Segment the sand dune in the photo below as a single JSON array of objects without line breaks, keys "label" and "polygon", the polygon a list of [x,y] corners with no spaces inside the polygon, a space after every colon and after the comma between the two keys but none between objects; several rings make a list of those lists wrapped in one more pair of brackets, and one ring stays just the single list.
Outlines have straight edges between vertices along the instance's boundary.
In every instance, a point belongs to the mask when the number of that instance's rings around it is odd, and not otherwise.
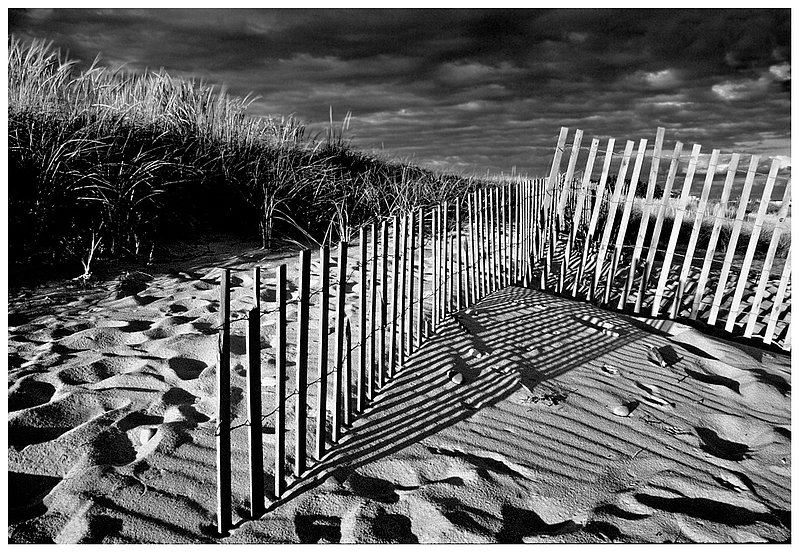
[{"label": "sand dune", "polygon": [[[9,542],[105,543],[254,542],[306,543],[737,542],[787,541],[790,537],[790,357],[711,338],[677,323],[668,331],[585,304],[514,286],[496,293],[447,323],[414,355],[328,455],[291,484],[288,493],[258,520],[249,520],[243,317],[252,304],[250,266],[266,267],[261,299],[267,311],[276,296],[271,272],[277,262],[290,262],[290,294],[297,289],[296,256],[287,254],[264,256],[253,250],[237,258],[223,258],[219,252],[158,274],[121,278],[86,291],[74,290],[44,302],[42,290],[14,296],[9,321]],[[234,529],[225,537],[215,535],[215,475],[214,406],[220,264],[234,268],[231,398]],[[267,414],[275,401],[274,314],[262,319],[262,400]],[[270,415],[263,419],[267,498],[272,497],[274,423]],[[315,378],[319,294],[312,297],[310,380]],[[352,269],[346,288],[348,312],[357,313],[360,271]],[[316,385],[309,386],[309,427],[315,425]],[[294,346],[290,349],[287,391],[294,392]],[[296,309],[290,307],[288,337],[295,340]],[[648,360],[649,349],[656,348],[667,366]],[[319,286],[319,266],[315,255],[311,287]],[[286,420],[293,420],[294,400],[290,396]],[[350,251],[349,267],[356,267],[357,251]]]}]

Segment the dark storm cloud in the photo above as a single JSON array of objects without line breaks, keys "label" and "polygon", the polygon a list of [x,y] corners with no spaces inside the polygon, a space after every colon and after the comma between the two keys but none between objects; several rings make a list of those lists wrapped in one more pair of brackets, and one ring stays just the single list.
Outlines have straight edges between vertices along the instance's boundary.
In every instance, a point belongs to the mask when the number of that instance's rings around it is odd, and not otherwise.
[{"label": "dark storm cloud", "polygon": [[62,10],[9,11],[9,31],[23,38],[46,38],[88,63],[101,51],[103,61],[136,70],[164,68],[173,75],[202,77],[241,95],[251,92],[261,97],[251,108],[255,114],[294,114],[321,128],[332,106],[337,121],[352,110],[351,136],[360,146],[373,147],[426,164],[469,170],[508,170],[513,166],[537,174],[545,173],[560,126],[584,128],[587,137],[616,137],[621,148],[626,138],[653,137],[657,125],[667,127],[667,141],[699,142],[707,147],[788,156],[790,128],[790,10],[153,10]]}]

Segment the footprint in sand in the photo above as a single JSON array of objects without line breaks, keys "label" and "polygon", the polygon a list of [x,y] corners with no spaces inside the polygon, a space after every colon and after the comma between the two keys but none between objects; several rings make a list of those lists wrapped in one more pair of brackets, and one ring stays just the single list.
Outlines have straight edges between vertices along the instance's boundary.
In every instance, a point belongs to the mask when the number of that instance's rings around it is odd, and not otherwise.
[{"label": "footprint in sand", "polygon": [[750,456],[757,450],[764,448],[781,438],[769,424],[756,419],[721,413],[709,413],[701,417],[700,423],[695,429],[701,441],[700,448],[708,453],[722,459],[733,461],[741,461]]},{"label": "footprint in sand", "polygon": [[56,391],[55,387],[50,383],[34,380],[32,376],[21,378],[10,387],[8,391],[8,408],[9,412],[28,408],[44,404],[50,401]]},{"label": "footprint in sand", "polygon": [[181,380],[193,380],[198,378],[203,370],[207,367],[206,363],[200,360],[184,357],[174,357],[168,360],[169,366]]}]

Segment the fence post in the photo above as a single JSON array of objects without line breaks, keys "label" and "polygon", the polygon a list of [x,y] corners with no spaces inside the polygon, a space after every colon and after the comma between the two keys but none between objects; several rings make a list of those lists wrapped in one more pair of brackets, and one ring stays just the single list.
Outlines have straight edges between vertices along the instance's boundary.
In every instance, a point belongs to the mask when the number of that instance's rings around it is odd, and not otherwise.
[{"label": "fence post", "polygon": [[220,288],[220,322],[221,326],[218,341],[217,385],[217,404],[216,408],[217,428],[216,446],[217,484],[217,531],[222,536],[231,526],[231,468],[230,459],[231,455],[230,434],[230,269],[222,269]]},{"label": "fence post", "polygon": [[438,300],[439,266],[438,242],[439,228],[438,219],[439,221],[439,209],[438,205],[431,209],[431,236],[432,258],[431,306],[431,328],[434,333],[436,331],[439,313]]},{"label": "fence post", "polygon": [[296,365],[296,398],[295,419],[296,423],[295,444],[295,476],[300,477],[306,468],[307,399],[308,373],[309,314],[310,292],[310,277],[311,251],[306,249],[300,252],[299,261],[299,294]]},{"label": "fence post", "polygon": [[356,409],[359,413],[363,412],[366,406],[367,368],[367,338],[368,334],[367,323],[367,282],[368,278],[367,269],[367,240],[366,227],[362,226],[359,231],[360,251],[360,266],[361,276],[360,280],[359,309],[359,329],[360,333],[359,346],[359,369],[357,383],[357,402]]},{"label": "fence post", "polygon": [[286,359],[286,264],[278,266],[276,288],[276,296],[278,308],[278,316],[276,326],[275,364],[276,368],[275,416],[274,420],[275,426],[275,459],[274,482],[274,494],[277,500],[281,497],[284,489],[285,427],[285,389]]},{"label": "fence post", "polygon": [[319,329],[318,382],[317,417],[316,440],[316,458],[321,461],[326,449],[327,403],[327,375],[328,353],[329,311],[330,294],[329,289],[330,258],[328,245],[323,245],[320,249],[320,287],[321,291]]},{"label": "fence post", "polygon": [[[343,386],[344,338],[344,329],[346,316],[345,311],[345,297],[347,257],[347,241],[340,241],[338,252],[337,269],[338,277],[336,323],[336,348],[333,405],[333,416],[332,439],[334,443],[338,442],[341,434],[343,396],[349,396],[348,386]],[[344,408],[349,407],[349,401],[344,400]]]},{"label": "fence post", "polygon": [[251,518],[258,518],[264,507],[264,489],[263,460],[261,386],[260,333],[260,268],[255,267],[253,271],[253,287],[254,307],[248,312],[248,326],[246,342],[247,364],[247,383],[248,405],[249,435],[250,495],[250,512]]}]

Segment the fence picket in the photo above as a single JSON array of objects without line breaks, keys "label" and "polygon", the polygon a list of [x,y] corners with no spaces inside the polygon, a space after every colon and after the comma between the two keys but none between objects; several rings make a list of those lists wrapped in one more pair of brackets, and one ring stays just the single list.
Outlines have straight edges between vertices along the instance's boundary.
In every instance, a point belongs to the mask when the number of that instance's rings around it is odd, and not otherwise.
[{"label": "fence picket", "polygon": [[397,349],[397,366],[392,370],[395,374],[403,365],[405,361],[405,347],[407,288],[406,289],[408,258],[408,212],[401,217],[401,243],[400,250],[401,254],[399,278],[400,294],[397,308],[398,326]]},{"label": "fence picket", "polygon": [[368,280],[367,267],[368,260],[367,255],[367,236],[366,227],[362,226],[359,231],[359,237],[360,257],[359,261],[360,275],[359,314],[359,366],[357,382],[357,398],[356,411],[360,413],[366,408],[367,368],[367,338],[368,334],[367,323],[367,284]]},{"label": "fence picket", "polygon": [[382,252],[381,275],[380,324],[379,347],[378,382],[380,389],[384,386],[386,379],[386,337],[387,315],[388,308],[387,304],[389,295],[388,290],[388,224],[385,219],[382,223],[382,231],[381,244]]},{"label": "fence picket", "polygon": [[771,344],[774,336],[776,326],[783,303],[791,272],[791,244],[790,244],[784,264],[778,289],[773,299],[773,305],[768,320],[763,340],[765,345]]},{"label": "fence picket", "polygon": [[337,271],[337,304],[335,319],[336,336],[334,390],[333,397],[333,423],[331,436],[334,443],[339,441],[341,434],[343,404],[347,407],[348,401],[342,396],[349,396],[349,391],[346,385],[343,385],[344,377],[344,344],[345,320],[347,316],[345,312],[345,299],[347,256],[348,245],[346,241],[340,241],[338,250]]},{"label": "fence picket", "polygon": [[788,226],[787,216],[789,210],[791,195],[791,181],[788,181],[786,186],[780,208],[777,216],[778,222],[774,229],[764,262],[761,269],[761,274],[751,306],[751,311],[745,328],[744,337],[748,338],[752,336],[758,316],[766,285],[771,275],[771,271],[775,256],[782,234],[787,230]]},{"label": "fence picket", "polygon": [[[573,246],[576,239],[577,233],[581,225],[581,218],[586,200],[590,181],[599,144],[599,139],[594,138],[591,143],[583,176],[574,212],[565,253],[565,258],[569,260],[571,258]],[[572,289],[572,296],[576,298],[579,281],[578,278],[574,278]]]},{"label": "fence picket", "polygon": [[[620,197],[625,187],[625,177],[634,145],[634,141],[627,141],[611,200],[608,208],[608,212],[605,223],[602,238],[600,242],[593,281],[596,290],[605,264],[605,258],[610,242],[610,237],[613,230],[613,223],[615,219]],[[608,299],[604,299],[604,303],[607,303]],[[605,293],[604,298],[609,297]]]},{"label": "fence picket", "polygon": [[717,286],[708,315],[707,324],[712,325],[716,324],[718,313],[722,303],[723,296],[727,288],[728,277],[736,251],[741,230],[749,203],[749,199],[760,157],[755,155],[751,157],[740,198],[730,237],[726,247],[726,253],[722,268],[718,279]]},{"label": "fence picket", "polygon": [[687,285],[687,279],[694,259],[694,253],[697,243],[703,219],[705,218],[705,211],[710,190],[715,174],[719,156],[719,150],[715,149],[712,152],[703,187],[697,209],[688,245],[684,254],[684,260],[679,277],[678,286],[676,290],[677,294],[673,302],[677,307],[677,314],[680,314],[683,301],[683,291]]},{"label": "fence picket", "polygon": [[751,265],[758,243],[762,226],[771,195],[772,190],[776,179],[780,163],[778,159],[774,159],[772,163],[762,195],[761,202],[759,206],[745,256],[742,262],[742,267],[738,279],[730,311],[727,318],[725,328],[726,332],[731,332],[736,322],[743,293],[748,281]]},{"label": "fence picket", "polygon": [[[596,198],[593,207],[588,229],[585,237],[583,250],[576,280],[576,290],[579,288],[585,274],[589,250],[594,243],[594,238],[604,197],[608,179],[611,162],[612,162],[615,139],[610,138],[607,144],[600,181],[596,190]],[[590,284],[591,289],[589,295],[590,301],[594,299],[593,295],[594,285]],[[590,283],[594,282],[593,276]]]},{"label": "fence picket", "polygon": [[[618,263],[621,258],[623,252],[622,250],[633,204],[637,185],[643,163],[647,145],[647,139],[641,139],[639,145],[633,171],[631,175],[621,221],[617,230],[617,235],[615,245],[615,256]],[[620,298],[618,304],[618,309],[622,309],[626,306],[627,296],[624,289],[620,291]],[[617,266],[614,266],[611,280],[613,289],[614,278],[615,280]]]},{"label": "fence picket", "polygon": [[378,262],[378,228],[377,223],[372,223],[371,227],[372,245],[372,249],[370,295],[370,343],[369,366],[367,374],[367,399],[371,402],[374,396],[375,388],[375,374],[378,364],[376,360],[377,320],[378,320],[377,305],[377,284]]},{"label": "fence picket", "polygon": [[256,519],[264,509],[264,489],[263,460],[261,386],[260,333],[260,268],[256,266],[253,270],[253,291],[254,307],[248,311],[246,343],[247,371],[248,421],[249,421],[248,444],[250,475],[250,517]]},{"label": "fence picket", "polygon": [[284,468],[285,456],[285,405],[286,385],[285,381],[286,369],[286,264],[278,266],[276,282],[276,297],[278,312],[276,324],[275,369],[275,376],[276,380],[275,389],[274,431],[275,441],[274,478],[274,495],[276,499],[280,498],[285,488]]},{"label": "fence picket", "polygon": [[295,444],[295,476],[300,477],[306,468],[307,397],[309,324],[310,282],[311,250],[302,250],[299,257],[299,296],[297,334],[296,373]]},{"label": "fence picket", "polygon": [[545,212],[545,228],[549,228],[550,224],[551,212],[554,206],[554,195],[558,188],[560,167],[562,155],[565,147],[568,131],[568,127],[562,127],[560,132],[547,182],[543,207]]},{"label": "fence picket", "polygon": [[[683,187],[674,218],[672,229],[667,249],[659,278],[650,314],[654,317],[658,316],[661,306],[661,299],[664,293],[671,269],[671,265],[682,223],[688,197],[700,153],[700,145],[694,145],[692,153],[685,177]],[[680,286],[680,281],[675,285]]]},{"label": "fence picket", "polygon": [[317,411],[316,442],[316,459],[320,461],[326,452],[327,416],[327,374],[328,352],[329,310],[330,293],[329,288],[330,258],[328,245],[323,245],[320,249],[320,289],[321,293],[320,302],[318,367],[318,388]]},{"label": "fence picket", "polygon": [[674,148],[666,181],[664,187],[654,227],[643,272],[639,295],[636,302],[635,313],[640,312],[649,283],[650,278],[666,213],[671,197],[671,193],[679,166],[679,161],[683,146],[682,142],[677,142]]},{"label": "fence picket", "polygon": [[216,417],[217,421],[216,440],[217,495],[217,529],[219,534],[224,534],[232,524],[231,505],[231,467],[230,458],[231,454],[230,435],[230,269],[223,269],[220,280],[220,332],[218,337],[217,394]]},{"label": "fence picket", "polygon": [[460,312],[462,309],[462,304],[463,278],[462,241],[461,222],[461,197],[456,201],[455,208],[455,215],[456,233],[454,238],[456,246],[456,253],[457,277],[456,306],[456,310]]},{"label": "fence picket", "polygon": [[414,295],[415,285],[414,276],[415,272],[416,236],[415,213],[412,211],[407,215],[410,232],[410,243],[407,251],[409,255],[408,274],[408,298],[406,310],[408,315],[407,350],[408,355],[412,354],[414,350]]},{"label": "fence picket", "polygon": [[424,231],[425,213],[424,209],[420,209],[418,222],[419,244],[420,251],[419,270],[419,291],[417,329],[417,337],[416,342],[417,348],[421,348],[423,341],[424,317],[424,297],[425,269],[425,250]]},{"label": "fence picket", "polygon": [[571,194],[572,188],[571,183],[580,151],[580,146],[584,132],[580,129],[576,129],[574,134],[571,154],[568,163],[567,170],[564,176],[564,184],[559,196],[557,208],[557,228],[560,233],[563,229],[563,223],[564,211],[568,198]]},{"label": "fence picket", "polygon": [[432,255],[431,308],[431,325],[434,332],[438,326],[439,307],[438,302],[439,272],[439,257],[438,253],[439,233],[439,208],[438,205],[431,209],[431,233]]},{"label": "fence picket", "polygon": [[478,300],[478,295],[477,291],[478,283],[478,267],[476,255],[475,230],[476,213],[474,207],[474,199],[475,193],[474,191],[467,194],[468,206],[469,234],[468,238],[469,250],[469,260],[468,265],[470,268],[470,288],[471,300],[466,303],[473,306]]},{"label": "fence picket", "polygon": [[712,230],[701,271],[697,284],[690,317],[696,320],[705,290],[706,284],[716,250],[717,243],[721,228],[724,218],[723,214],[726,209],[732,186],[739,163],[739,154],[733,153],[729,164],[726,178],[721,197],[715,208],[714,215],[714,224]]},{"label": "fence picket", "polygon": [[[656,185],[662,152],[665,129],[660,126],[657,130],[653,153],[651,159],[651,163],[644,205],[642,212],[631,262],[624,292],[624,297],[629,298],[635,283],[636,273],[639,267],[641,255],[654,201],[655,185]],[[641,309],[641,302],[643,294],[638,293],[634,309],[634,313],[639,313]]]}]

